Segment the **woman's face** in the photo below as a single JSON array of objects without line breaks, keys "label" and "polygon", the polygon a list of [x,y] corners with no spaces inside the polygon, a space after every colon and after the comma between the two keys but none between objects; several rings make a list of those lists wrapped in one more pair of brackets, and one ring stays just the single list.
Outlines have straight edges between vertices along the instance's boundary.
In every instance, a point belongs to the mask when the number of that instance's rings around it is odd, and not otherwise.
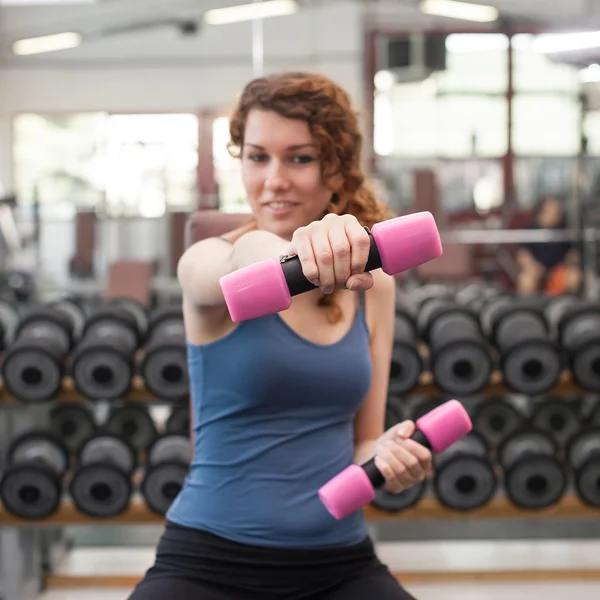
[{"label": "woman's face", "polygon": [[332,197],[332,191],[322,181],[319,149],[313,138],[306,122],[286,118],[273,111],[254,109],[248,114],[244,136],[244,145],[241,156],[242,176],[249,203],[261,229],[268,230],[285,239],[291,239],[294,230],[322,217]]},{"label": "woman's face", "polygon": [[561,223],[563,214],[562,211],[562,206],[559,200],[555,198],[548,198],[543,204],[540,210],[538,218],[538,222],[541,227],[549,229],[557,227]]}]

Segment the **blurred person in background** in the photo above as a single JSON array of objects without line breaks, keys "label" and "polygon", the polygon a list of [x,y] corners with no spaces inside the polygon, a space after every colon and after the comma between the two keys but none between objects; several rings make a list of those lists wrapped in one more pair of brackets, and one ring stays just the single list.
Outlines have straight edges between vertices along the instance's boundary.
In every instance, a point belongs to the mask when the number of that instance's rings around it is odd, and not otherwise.
[{"label": "blurred person in background", "polygon": [[[552,295],[558,295],[566,293],[579,293],[582,279],[581,256],[575,245],[569,241],[552,241],[540,243],[523,243],[518,250],[516,258],[520,270],[517,281],[517,291],[524,294],[531,294],[540,292]],[[564,204],[559,198],[553,195],[546,195],[541,198],[535,210],[532,222],[528,229],[536,230],[547,229],[561,231],[566,231]]]}]

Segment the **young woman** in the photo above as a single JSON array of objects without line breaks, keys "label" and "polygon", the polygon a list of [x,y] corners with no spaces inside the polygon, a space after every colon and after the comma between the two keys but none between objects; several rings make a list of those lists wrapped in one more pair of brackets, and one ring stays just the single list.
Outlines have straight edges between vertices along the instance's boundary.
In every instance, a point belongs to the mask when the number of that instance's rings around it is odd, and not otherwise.
[{"label": "young woman", "polygon": [[[411,598],[376,557],[361,510],[337,522],[316,496],[320,486],[353,462],[362,463],[374,456],[386,480],[385,489],[396,494],[432,475],[431,452],[410,439],[415,423],[405,422],[384,433],[383,429],[395,316],[395,281],[380,270],[364,273],[370,243],[364,227],[388,218],[388,211],[370,192],[360,168],[361,134],[347,94],[329,79],[317,74],[287,73],[253,80],[244,90],[231,120],[232,145],[241,161],[243,181],[254,216],[252,223],[221,238],[206,239],[190,247],[179,262],[178,275],[183,290],[192,408],[194,454],[184,487],[167,514],[167,525],[158,547],[156,562],[136,589],[130,600],[273,600],[278,599],[365,600],[407,600]],[[219,285],[219,278],[234,270],[283,253],[299,256],[305,276],[319,288],[294,298],[291,307],[284,312],[237,324],[231,322]]]}]

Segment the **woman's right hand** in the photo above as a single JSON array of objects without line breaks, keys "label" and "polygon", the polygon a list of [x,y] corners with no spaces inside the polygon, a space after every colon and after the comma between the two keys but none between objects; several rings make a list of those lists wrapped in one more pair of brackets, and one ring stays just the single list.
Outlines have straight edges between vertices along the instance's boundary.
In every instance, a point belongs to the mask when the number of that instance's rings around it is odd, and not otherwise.
[{"label": "woman's right hand", "polygon": [[298,256],[305,277],[328,295],[335,289],[367,290],[373,286],[372,274],[364,271],[369,256],[370,240],[368,233],[353,215],[338,215],[329,213],[322,219],[298,229],[294,232],[287,254]]}]

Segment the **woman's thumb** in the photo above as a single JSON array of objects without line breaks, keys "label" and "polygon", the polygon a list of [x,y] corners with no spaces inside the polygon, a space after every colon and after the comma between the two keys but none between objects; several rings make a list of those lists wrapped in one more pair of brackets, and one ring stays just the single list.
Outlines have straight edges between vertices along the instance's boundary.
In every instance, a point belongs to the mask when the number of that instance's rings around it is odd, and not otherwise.
[{"label": "woman's thumb", "polygon": [[410,438],[413,434],[415,430],[415,425],[413,421],[408,420],[402,422],[396,426],[395,432],[395,436],[406,439]]}]

